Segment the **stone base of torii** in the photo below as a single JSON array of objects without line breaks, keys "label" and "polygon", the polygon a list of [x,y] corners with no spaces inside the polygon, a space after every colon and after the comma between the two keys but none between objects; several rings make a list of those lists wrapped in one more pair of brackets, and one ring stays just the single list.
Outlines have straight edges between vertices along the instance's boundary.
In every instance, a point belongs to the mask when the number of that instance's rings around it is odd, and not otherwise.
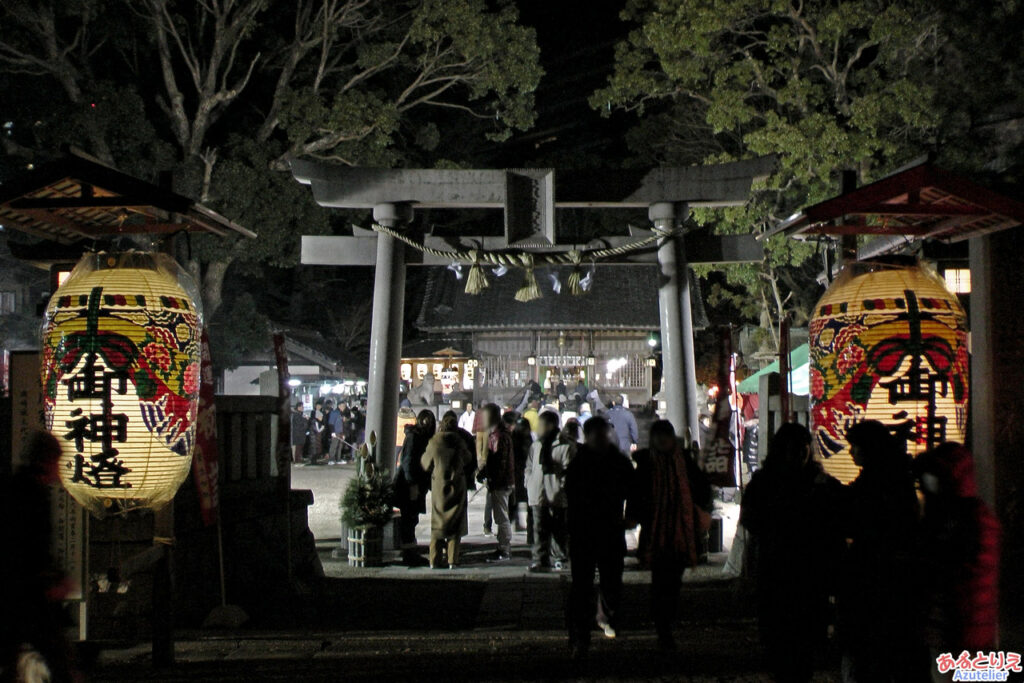
[{"label": "stone base of torii", "polygon": [[[690,264],[754,262],[763,259],[763,246],[750,235],[721,236],[688,243],[679,229],[692,207],[721,207],[741,205],[748,201],[753,181],[769,175],[775,159],[765,158],[717,165],[644,170],[574,171],[560,175],[557,199],[555,192],[555,172],[550,169],[500,170],[384,169],[352,168],[302,160],[292,161],[292,173],[298,181],[311,186],[314,198],[322,206],[347,209],[372,209],[375,223],[397,231],[411,223],[414,208],[488,208],[505,210],[505,235],[501,238],[466,235],[487,250],[518,249],[541,253],[586,247],[559,242],[555,222],[556,208],[647,208],[652,226],[668,236],[659,238],[655,249],[629,254],[629,261],[656,260],[660,270],[659,303],[666,416],[680,434],[699,435],[693,328],[687,270]],[[403,334],[406,246],[392,235],[357,229],[354,236],[302,236],[303,265],[375,265],[375,281],[370,348],[366,434],[376,434],[378,444],[396,444],[399,370]],[[601,236],[602,246],[620,246],[650,239],[652,232],[630,228],[630,235]],[[390,469],[394,459],[390,449],[378,448],[378,466]],[[425,245],[448,248],[441,238],[426,236]],[[446,265],[450,262],[425,255],[424,265]]]}]

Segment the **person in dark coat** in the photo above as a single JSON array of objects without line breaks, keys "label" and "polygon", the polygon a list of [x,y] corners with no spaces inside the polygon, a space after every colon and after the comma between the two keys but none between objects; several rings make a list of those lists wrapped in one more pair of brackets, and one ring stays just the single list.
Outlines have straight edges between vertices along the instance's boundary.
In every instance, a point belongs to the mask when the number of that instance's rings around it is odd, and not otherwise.
[{"label": "person in dark coat", "polygon": [[835,595],[835,578],[845,543],[839,523],[837,507],[843,485],[826,473],[811,454],[812,438],[807,428],[797,423],[785,423],[771,440],[763,467],[754,474],[743,495],[740,524],[747,533],[746,552],[753,573],[760,635],[768,666],[777,681],[796,683],[810,681],[816,659],[827,645],[831,598]]},{"label": "person in dark coat", "polygon": [[913,465],[924,495],[924,503],[919,564],[923,570],[919,575],[923,593],[925,641],[930,651],[929,659],[933,680],[948,680],[949,674],[939,675],[934,661],[940,653],[951,653],[955,657],[964,650],[973,653],[995,651],[997,643],[998,605],[999,523],[987,505],[977,495],[973,454],[960,443],[949,442],[918,456]]},{"label": "person in dark coat", "polygon": [[526,464],[533,441],[531,426],[528,420],[522,417],[517,417],[511,427],[511,432],[515,465],[515,486],[514,497],[516,508],[514,525],[517,531],[527,531],[529,544],[533,542],[532,515],[529,509],[525,478]]},{"label": "person in dark coat", "polygon": [[652,573],[651,606],[660,648],[672,651],[675,647],[672,629],[677,617],[679,594],[685,569],[696,565],[699,552],[699,536],[709,528],[712,504],[711,487],[704,475],[677,438],[671,423],[666,420],[657,420],[650,429],[650,448],[635,453],[637,467],[626,513],[627,526],[641,526],[638,556],[642,566],[650,567]]},{"label": "person in dark coat", "polygon": [[494,522],[497,527],[497,536],[498,546],[492,559],[494,561],[504,561],[511,558],[511,524],[509,516],[509,500],[514,490],[515,482],[515,465],[513,441],[510,432],[503,421],[500,408],[496,404],[490,403],[484,406],[486,439],[486,453],[484,465],[477,477],[486,483]]},{"label": "person in dark coat", "polygon": [[321,401],[317,401],[307,422],[305,450],[306,456],[310,464],[319,464],[324,452],[324,443],[323,436],[326,430],[325,422],[326,418]]},{"label": "person in dark coat", "polygon": [[466,463],[465,474],[467,491],[476,491],[476,481],[475,476],[478,466],[475,437],[471,432],[458,426],[462,419],[453,410],[449,410],[442,416],[442,420],[450,417],[455,419],[456,425],[454,432],[465,444],[472,457]]},{"label": "person in dark coat", "polygon": [[425,500],[430,481],[421,464],[421,459],[436,430],[436,419],[432,411],[424,409],[417,416],[417,423],[407,429],[394,481],[395,507],[401,511],[400,529],[403,559],[403,563],[412,566],[425,564],[423,558],[419,556],[415,532],[419,516],[426,512]]},{"label": "person in dark coat", "polygon": [[628,454],[635,449],[639,441],[639,434],[637,422],[632,412],[624,407],[624,400],[622,395],[617,395],[613,400],[613,405],[607,414],[607,420],[614,430],[619,449],[624,453]]},{"label": "person in dark coat", "polygon": [[[565,486],[572,581],[569,602],[569,645],[576,660],[586,657],[590,642],[590,633],[595,621],[609,639],[616,636],[616,613],[621,597],[625,549],[624,506],[633,476],[633,468],[629,458],[619,451],[609,438],[609,425],[602,417],[592,417],[584,427],[584,441],[566,468]],[[594,603],[594,581],[595,569],[600,573],[600,589],[596,611]]]},{"label": "person in dark coat", "polygon": [[303,406],[302,402],[297,402],[294,407],[290,417],[290,421],[291,443],[293,455],[293,462],[300,465],[303,461],[307,437],[307,428],[308,422],[303,413]]},{"label": "person in dark coat", "polygon": [[72,587],[55,562],[51,550],[53,528],[50,497],[52,487],[59,481],[58,466],[62,446],[50,432],[36,432],[29,440],[21,464],[14,474],[0,481],[0,507],[5,521],[0,535],[4,556],[0,564],[0,680],[22,680],[16,673],[19,667],[31,668],[39,674],[45,667],[48,680],[58,682],[75,680],[70,648],[63,634],[61,603]]},{"label": "person in dark coat", "polygon": [[442,547],[446,545],[448,567],[453,570],[458,566],[461,537],[468,533],[467,510],[467,469],[475,457],[466,441],[458,434],[457,417],[450,410],[439,423],[437,432],[430,440],[420,462],[422,468],[431,479],[431,533],[429,555],[430,566],[434,569],[441,568]]},{"label": "person in dark coat", "polygon": [[870,420],[853,425],[846,433],[854,463],[861,467],[860,475],[845,489],[840,515],[848,545],[839,595],[840,630],[844,648],[843,667],[845,680],[858,682],[895,681],[917,681],[927,677],[927,669],[921,670],[923,644],[918,616],[920,608],[915,589],[917,582],[914,559],[917,542],[919,508],[910,461],[905,449],[881,422]]}]

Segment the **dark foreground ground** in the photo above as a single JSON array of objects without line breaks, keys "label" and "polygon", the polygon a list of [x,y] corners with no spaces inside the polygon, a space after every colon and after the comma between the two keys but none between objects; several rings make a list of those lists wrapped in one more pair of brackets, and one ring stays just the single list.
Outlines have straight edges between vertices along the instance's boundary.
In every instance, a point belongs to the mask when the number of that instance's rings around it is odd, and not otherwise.
[{"label": "dark foreground ground", "polygon": [[[593,650],[585,669],[575,668],[567,656],[563,611],[569,583],[565,574],[528,574],[526,552],[521,548],[513,562],[496,569],[482,563],[454,572],[394,567],[378,570],[350,570],[323,554],[329,575],[300,601],[309,606],[309,620],[282,630],[252,625],[233,631],[177,632],[176,666],[154,671],[147,644],[104,648],[88,678],[97,681],[293,680],[298,681],[525,681],[558,680],[767,681],[759,660],[756,627],[748,600],[734,582],[718,579],[720,566],[702,567],[685,585],[682,598],[682,618],[678,630],[679,652],[669,655],[657,652],[652,625],[647,621],[649,573],[627,570],[620,636],[611,641],[595,630]],[[816,681],[836,681],[826,660]]]},{"label": "dark foreground ground", "polygon": [[[391,552],[389,567],[356,570],[331,554],[339,544],[337,498],[353,472],[351,466],[293,468],[293,485],[315,492],[309,525],[316,536],[326,577],[305,585],[299,596],[287,604],[267,604],[238,630],[177,631],[176,665],[168,669],[153,670],[148,643],[105,643],[88,678],[95,681],[276,681],[555,681],[559,680],[768,681],[760,662],[752,603],[739,584],[722,576],[725,554],[713,555],[711,564],[687,571],[682,595],[677,654],[659,654],[649,614],[649,573],[636,571],[634,558],[628,559],[619,638],[608,640],[597,631],[586,669],[574,668],[568,656],[563,610],[569,587],[567,574],[529,574],[529,553],[524,532],[513,535],[513,561],[499,565],[487,564],[486,557],[495,549],[494,538],[482,535],[483,496],[474,497],[470,504],[470,534],[465,540],[462,567],[456,571],[403,568]],[[825,657],[816,681],[834,681],[832,663]],[[417,535],[422,540],[429,535],[429,516],[422,516]]]}]

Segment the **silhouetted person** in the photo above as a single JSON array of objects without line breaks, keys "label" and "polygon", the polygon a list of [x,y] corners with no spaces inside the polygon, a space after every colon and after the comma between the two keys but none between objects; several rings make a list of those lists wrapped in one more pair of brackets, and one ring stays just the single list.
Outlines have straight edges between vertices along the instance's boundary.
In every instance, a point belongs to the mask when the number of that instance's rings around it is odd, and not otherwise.
[{"label": "silhouetted person", "polygon": [[303,402],[297,402],[294,406],[290,418],[291,443],[293,455],[293,463],[300,464],[303,462],[304,453],[307,436],[307,429],[308,421],[303,413]]},{"label": "silhouetted person", "polygon": [[415,532],[419,515],[426,512],[425,499],[430,480],[421,465],[421,459],[436,430],[436,418],[431,410],[423,409],[417,416],[417,423],[407,429],[394,481],[394,505],[401,511],[400,528],[403,562],[408,565],[423,565],[424,561],[419,555]]},{"label": "silhouetted person", "polygon": [[528,531],[528,544],[533,542],[532,516],[529,509],[525,478],[526,463],[533,443],[533,437],[530,422],[522,417],[517,417],[511,426],[511,430],[515,467],[515,486],[514,497],[516,508],[515,515],[515,527],[517,531]]},{"label": "silhouetted person", "polygon": [[651,609],[661,649],[671,650],[676,646],[671,630],[677,618],[679,594],[685,569],[696,565],[699,553],[699,537],[709,526],[712,503],[710,484],[678,440],[670,421],[658,420],[652,426],[650,432],[650,448],[635,453],[637,467],[626,515],[629,526],[641,525],[638,554],[641,565],[652,569]]},{"label": "silhouetted person", "polygon": [[[465,465],[465,474],[467,491],[476,491],[476,482],[475,475],[478,468],[476,450],[476,442],[473,434],[459,426],[455,426],[454,433],[463,441],[472,457]],[[450,417],[455,419],[457,425],[462,422],[461,416],[459,416],[452,410],[448,410],[442,416],[442,420]]]},{"label": "silhouetted person", "polygon": [[949,680],[949,674],[939,676],[933,664],[939,653],[951,653],[956,658],[964,649],[972,653],[996,651],[998,601],[999,523],[987,506],[977,495],[973,456],[963,445],[951,441],[921,455],[913,462],[924,496],[924,513],[922,519],[920,577],[923,595],[925,641],[931,653],[929,658],[934,680]]},{"label": "silhouetted person", "polygon": [[630,410],[624,407],[624,397],[619,393],[613,399],[613,404],[606,417],[614,431],[618,446],[623,453],[628,454],[635,449],[639,441],[639,433],[636,419]]},{"label": "silhouetted person", "polygon": [[922,661],[918,614],[919,606],[914,590],[916,583],[914,556],[917,539],[918,505],[909,456],[885,426],[877,421],[863,421],[846,431],[853,461],[862,468],[859,476],[845,490],[842,519],[848,544],[839,596],[840,626],[844,649],[843,668],[844,680],[865,683],[892,681],[917,681],[928,674],[919,667]]},{"label": "silhouetted person", "polygon": [[746,548],[755,583],[760,635],[768,665],[776,680],[798,682],[810,680],[816,659],[826,646],[831,618],[829,597],[834,595],[836,570],[843,551],[844,541],[837,514],[837,504],[843,488],[837,480],[826,474],[811,452],[812,436],[805,426],[788,422],[782,426],[771,441],[763,467],[754,474],[743,495],[740,523],[748,532]]},{"label": "silhouetted person", "polygon": [[515,465],[513,441],[506,424],[502,419],[500,408],[496,404],[490,403],[484,406],[486,437],[486,450],[485,465],[477,477],[486,481],[494,522],[497,528],[497,538],[498,546],[492,560],[503,561],[511,558],[511,525],[509,515],[509,500],[514,490],[515,482]]},{"label": "silhouetted person", "polygon": [[459,433],[456,415],[450,411],[440,421],[436,434],[430,440],[419,462],[431,480],[431,534],[429,550],[430,568],[441,568],[441,551],[443,546],[447,544],[447,565],[454,570],[459,562],[459,551],[462,537],[468,533],[467,510],[467,468],[475,459],[470,447]]},{"label": "silhouetted person", "polygon": [[310,464],[320,464],[321,459],[324,451],[323,444],[323,435],[326,429],[325,423],[326,417],[322,401],[317,401],[307,422],[306,429],[306,434],[307,438],[304,448],[305,454]]},{"label": "silhouetted person", "polygon": [[[565,484],[572,579],[569,604],[569,639],[574,658],[584,658],[589,648],[591,630],[595,621],[609,639],[615,637],[616,613],[621,597],[625,543],[624,504],[631,485],[633,470],[631,462],[609,439],[609,424],[604,418],[592,417],[584,427],[584,443],[578,447],[576,455],[566,468]],[[600,575],[600,588],[596,612],[594,602],[594,579],[595,567]]]},{"label": "silhouetted person", "polygon": [[73,677],[69,647],[62,634],[61,600],[68,594],[69,582],[55,564],[51,553],[52,529],[50,497],[51,485],[59,482],[58,467],[60,444],[49,432],[36,432],[31,438],[24,453],[23,464],[0,485],[0,510],[4,512],[0,545],[4,551],[0,566],[0,680],[19,680],[18,667],[30,666],[37,671],[44,666],[48,669],[51,681],[70,681]]}]

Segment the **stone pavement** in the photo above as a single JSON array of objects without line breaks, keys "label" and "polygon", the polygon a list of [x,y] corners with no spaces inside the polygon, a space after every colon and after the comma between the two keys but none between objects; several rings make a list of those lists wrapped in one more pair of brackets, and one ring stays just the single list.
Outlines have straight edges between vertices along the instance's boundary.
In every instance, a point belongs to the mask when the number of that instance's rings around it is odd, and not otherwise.
[{"label": "stone pavement", "polygon": [[[295,488],[313,488],[316,506],[311,519],[326,577],[300,586],[300,592],[283,617],[281,605],[270,605],[238,631],[178,631],[174,668],[153,671],[146,643],[103,651],[89,677],[93,681],[278,680],[313,681],[534,681],[539,680],[658,681],[769,681],[761,667],[751,601],[736,582],[721,577],[725,554],[713,555],[710,564],[688,571],[683,590],[678,654],[659,654],[649,617],[649,573],[637,570],[635,560],[628,558],[619,638],[607,640],[597,631],[586,668],[575,667],[568,656],[563,614],[570,581],[566,573],[531,574],[524,532],[515,534],[512,561],[489,565],[484,558],[494,550],[495,539],[481,535],[483,493],[470,504],[470,536],[466,538],[463,566],[455,571],[397,565],[398,553],[389,553],[390,565],[379,568],[353,568],[331,554],[338,545],[337,498],[352,473],[352,466],[294,468]],[[815,680],[821,683],[835,680],[828,662]],[[417,538],[426,541],[429,519],[423,516]]]}]

